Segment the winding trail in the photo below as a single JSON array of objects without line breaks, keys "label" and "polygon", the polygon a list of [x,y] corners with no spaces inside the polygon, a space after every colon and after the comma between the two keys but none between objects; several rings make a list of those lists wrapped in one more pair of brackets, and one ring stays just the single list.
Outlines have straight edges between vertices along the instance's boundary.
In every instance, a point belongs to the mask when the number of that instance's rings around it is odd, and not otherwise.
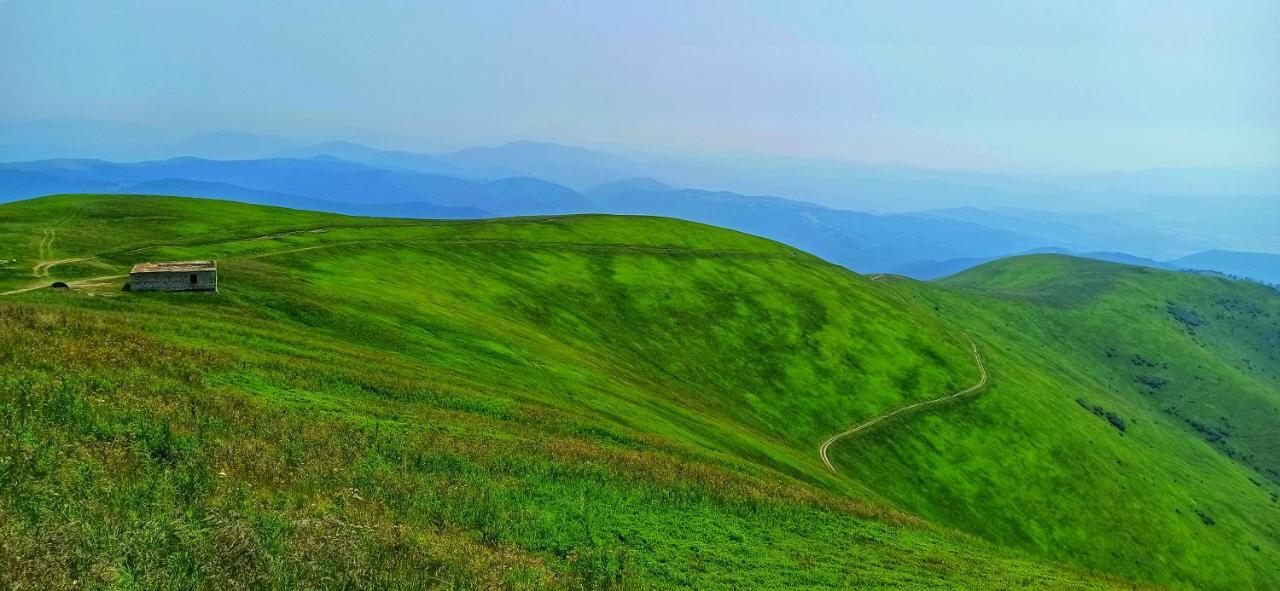
[{"label": "winding trail", "polygon": [[51,260],[53,243],[57,235],[56,228],[47,228],[42,231],[42,236],[38,246],[37,261],[32,270],[32,276],[36,278],[49,278],[51,267],[89,260],[92,257],[76,257]]},{"label": "winding trail", "polygon": [[47,269],[45,269],[45,263],[51,256],[51,247],[57,232],[51,228],[45,228],[42,232],[42,236],[37,248],[37,263],[32,270],[33,277],[40,277],[45,276],[41,273],[47,273]]},{"label": "winding trail", "polygon": [[[120,274],[116,275],[107,275],[90,277],[66,282],[68,287],[73,289],[77,288],[94,287],[100,286],[102,283],[127,277],[127,274]],[[5,296],[29,292],[49,288],[49,284],[45,283],[41,283],[37,285],[1,292],[0,296]]]},{"label": "winding trail", "polygon": [[39,278],[43,278],[48,277],[50,268],[58,265],[67,264],[89,260],[89,257],[78,257],[49,261],[42,261],[36,264],[33,268],[32,276]]},{"label": "winding trail", "polygon": [[51,228],[47,228],[43,230],[41,240],[38,246],[38,258],[43,260],[49,257],[52,244],[57,232]]},{"label": "winding trail", "polygon": [[[42,230],[40,241],[37,246],[37,260],[31,271],[32,278],[47,280],[50,276],[50,269],[56,266],[92,260],[94,257],[75,257],[52,260],[53,252],[52,247],[57,235],[56,228],[46,228]],[[97,281],[122,277],[119,275],[109,276],[91,277],[67,282],[70,287],[92,285]],[[49,287],[47,283],[42,282],[31,286],[0,292],[0,296],[4,296],[23,293]]]},{"label": "winding trail", "polygon": [[894,276],[888,274],[881,273],[868,276],[871,281],[881,283],[899,300],[904,304],[910,305],[910,303],[905,296],[904,296],[896,289],[895,289],[888,283],[883,282],[884,279],[889,278],[893,278]]},{"label": "winding trail", "polygon": [[980,373],[980,378],[977,383],[963,390],[934,399],[914,403],[894,410],[876,417],[826,439],[819,447],[819,454],[823,463],[833,472],[839,473],[828,458],[828,450],[835,442],[865,430],[885,420],[905,412],[915,409],[939,404],[976,392],[988,384],[988,373],[981,355],[976,344],[968,334],[964,333],[971,346],[972,353]]}]

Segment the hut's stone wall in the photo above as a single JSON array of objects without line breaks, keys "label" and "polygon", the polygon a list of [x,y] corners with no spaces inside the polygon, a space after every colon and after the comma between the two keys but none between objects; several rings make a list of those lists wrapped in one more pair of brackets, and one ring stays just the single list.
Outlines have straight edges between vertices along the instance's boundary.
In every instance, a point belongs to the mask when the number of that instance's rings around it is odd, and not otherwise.
[{"label": "hut's stone wall", "polygon": [[135,291],[217,291],[217,277],[216,270],[200,270],[185,272],[163,271],[136,272],[130,273],[130,290]]}]

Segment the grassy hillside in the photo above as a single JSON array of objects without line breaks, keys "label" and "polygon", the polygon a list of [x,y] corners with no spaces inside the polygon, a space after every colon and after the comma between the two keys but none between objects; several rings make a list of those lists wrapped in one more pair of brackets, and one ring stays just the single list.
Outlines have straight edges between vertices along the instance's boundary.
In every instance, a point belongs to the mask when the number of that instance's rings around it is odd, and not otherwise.
[{"label": "grassy hillside", "polygon": [[[672,220],[591,216],[446,223],[342,217],[203,200],[138,197],[61,196],[0,206],[0,507],[0,586],[19,588],[780,588],[1110,588],[1109,580],[911,517],[880,495],[898,496],[868,474],[826,472],[815,451],[819,440],[861,419],[971,383],[977,374],[960,329],[927,306],[906,306],[895,291],[783,246],[741,234]],[[123,293],[122,276],[135,261],[216,258],[221,293]],[[41,289],[54,280],[69,282],[71,290]],[[1073,561],[1101,571],[1110,565]]]},{"label": "grassy hillside", "polygon": [[839,455],[868,485],[926,519],[1056,559],[1166,585],[1189,588],[1266,589],[1280,586],[1280,472],[1280,294],[1257,285],[1053,255],[1037,255],[994,262],[948,279],[944,288],[897,278],[882,280],[913,306],[926,306],[965,326],[987,344],[993,386],[979,398],[950,411],[907,419],[862,438],[858,452]]},{"label": "grassy hillside", "polygon": [[[1023,257],[990,263],[934,285],[888,276],[863,278],[784,246],[742,234],[673,220],[598,216],[447,222],[354,218],[212,201],[147,197],[60,196],[0,206],[0,535],[0,586],[23,588],[436,587],[446,588],[1131,588],[1100,574],[1173,588],[1262,589],[1280,586],[1280,394],[1280,296],[1260,286],[1056,256]],[[216,258],[221,293],[123,293],[123,276],[135,261]],[[977,395],[894,418],[831,447],[838,475],[825,469],[815,450],[824,438],[891,410],[966,387],[978,377],[964,334],[977,340],[991,375],[991,387]],[[58,279],[71,290],[44,289]]]}]

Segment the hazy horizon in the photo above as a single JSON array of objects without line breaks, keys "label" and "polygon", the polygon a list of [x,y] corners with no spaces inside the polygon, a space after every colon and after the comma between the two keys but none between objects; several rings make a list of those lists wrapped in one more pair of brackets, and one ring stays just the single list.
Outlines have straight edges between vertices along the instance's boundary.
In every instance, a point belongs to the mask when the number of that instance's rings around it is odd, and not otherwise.
[{"label": "hazy horizon", "polygon": [[983,3],[961,9],[897,3],[792,7],[657,4],[600,6],[567,2],[493,10],[482,6],[425,6],[414,3],[221,3],[215,6],[136,1],[108,6],[85,2],[50,4],[14,0],[0,3],[0,83],[0,122],[10,124],[63,116],[141,124],[172,136],[226,129],[277,135],[300,141],[350,140],[426,152],[528,139],[620,152],[695,155],[767,154],[946,169],[1048,173],[1210,166],[1280,166],[1280,73],[1273,65],[1280,48],[1280,4],[1253,1],[1225,7],[1205,2],[1182,2],[1154,13],[1111,1],[1038,9]]}]

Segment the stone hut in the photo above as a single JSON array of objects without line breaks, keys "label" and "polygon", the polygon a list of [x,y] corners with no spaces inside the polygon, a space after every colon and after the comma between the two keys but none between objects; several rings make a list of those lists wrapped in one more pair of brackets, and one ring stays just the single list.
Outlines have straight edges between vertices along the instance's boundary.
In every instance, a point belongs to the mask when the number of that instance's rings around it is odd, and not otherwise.
[{"label": "stone hut", "polygon": [[131,291],[217,291],[217,271],[215,261],[186,261],[184,262],[148,262],[135,265],[130,274],[129,282]]}]

